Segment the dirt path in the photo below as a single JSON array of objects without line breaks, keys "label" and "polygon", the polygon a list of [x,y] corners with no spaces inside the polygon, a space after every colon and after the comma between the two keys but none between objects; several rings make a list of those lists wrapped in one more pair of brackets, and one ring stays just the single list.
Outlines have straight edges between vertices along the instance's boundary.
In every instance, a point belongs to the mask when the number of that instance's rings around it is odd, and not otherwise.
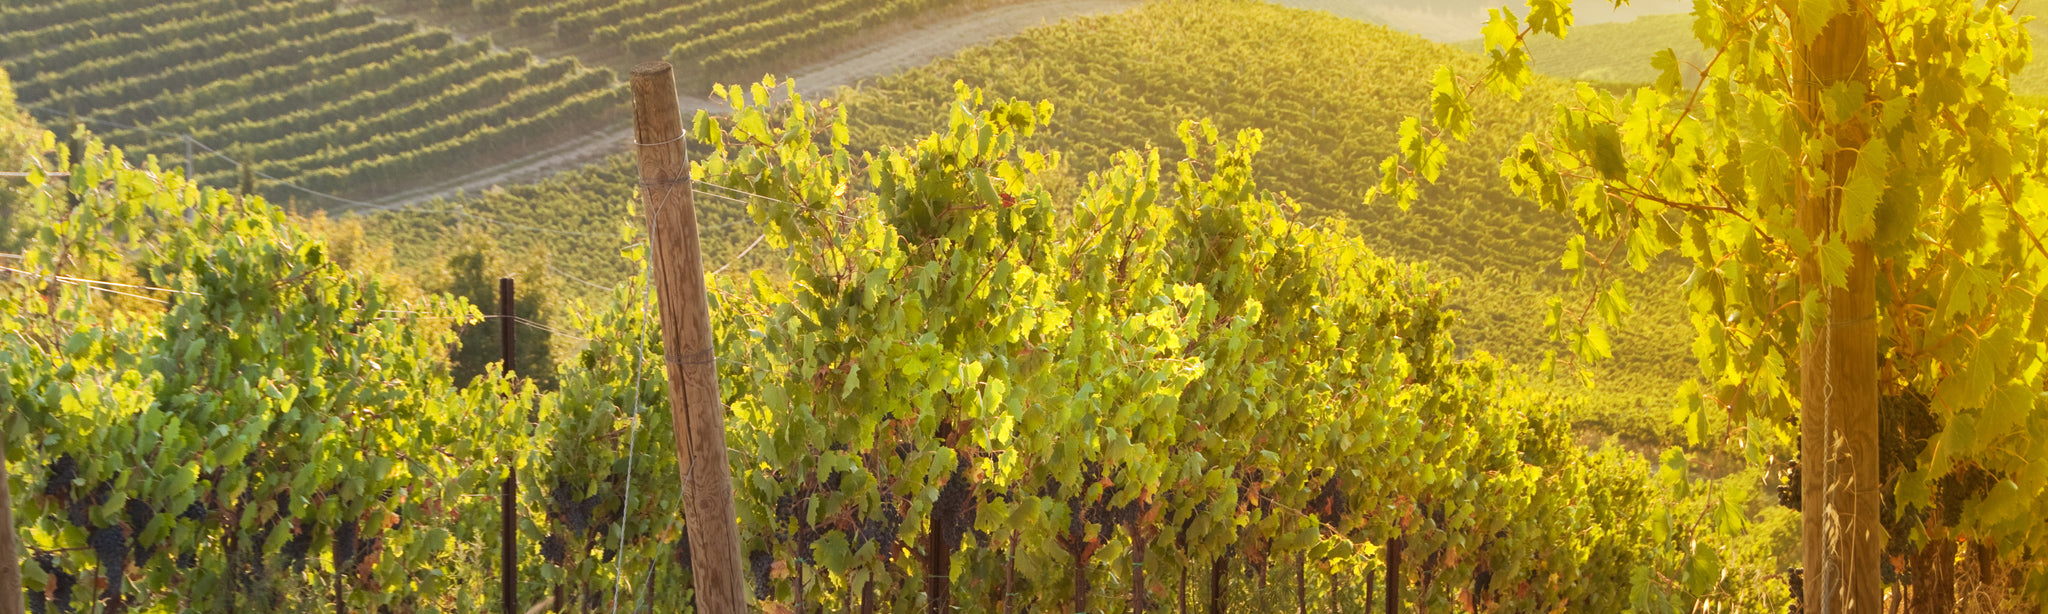
[{"label": "dirt path", "polygon": [[[870,78],[921,65],[969,47],[1017,34],[1027,29],[1073,17],[1112,13],[1139,5],[1141,0],[1039,0],[999,6],[962,16],[890,31],[885,39],[869,45],[857,46],[826,60],[792,71],[802,94],[810,98]],[[459,191],[476,192],[496,185],[534,182],[560,171],[576,168],[614,154],[626,153],[631,139],[630,129],[622,125],[556,144],[519,159],[464,174],[457,177],[373,199],[386,206],[410,206]],[[686,119],[698,109],[715,109],[714,103],[708,99],[685,97],[679,101]]]}]

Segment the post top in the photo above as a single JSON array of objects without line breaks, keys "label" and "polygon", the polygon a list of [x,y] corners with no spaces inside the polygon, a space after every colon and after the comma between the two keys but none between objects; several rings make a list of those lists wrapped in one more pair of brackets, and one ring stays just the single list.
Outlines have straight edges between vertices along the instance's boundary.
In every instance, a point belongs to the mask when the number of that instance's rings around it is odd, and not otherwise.
[{"label": "post top", "polygon": [[659,60],[651,60],[636,64],[630,69],[630,74],[636,77],[644,75],[655,75],[672,71],[672,67],[668,62]]}]

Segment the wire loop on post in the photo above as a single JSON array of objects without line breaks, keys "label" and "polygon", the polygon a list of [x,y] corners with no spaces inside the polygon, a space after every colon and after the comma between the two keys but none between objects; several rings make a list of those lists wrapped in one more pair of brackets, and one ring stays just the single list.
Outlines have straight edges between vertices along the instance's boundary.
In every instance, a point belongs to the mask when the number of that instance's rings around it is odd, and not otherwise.
[{"label": "wire loop on post", "polygon": [[655,143],[639,143],[636,138],[633,144],[640,147],[651,147],[668,145],[687,138],[687,131],[673,138],[663,141]]}]

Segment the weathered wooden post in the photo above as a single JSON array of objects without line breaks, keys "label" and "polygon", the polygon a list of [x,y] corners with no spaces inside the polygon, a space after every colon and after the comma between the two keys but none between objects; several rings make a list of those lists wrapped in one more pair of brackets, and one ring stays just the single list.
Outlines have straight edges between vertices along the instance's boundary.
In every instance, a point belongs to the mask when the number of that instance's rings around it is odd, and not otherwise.
[{"label": "weathered wooden post", "polygon": [[[8,475],[4,460],[0,460],[0,530],[5,530],[0,535],[0,614],[22,614],[25,606],[20,567],[20,551],[17,544],[18,536],[13,519],[11,493],[8,488]],[[5,457],[5,443],[0,441],[0,459]]]},{"label": "weathered wooden post", "polygon": [[691,552],[697,611],[706,614],[740,613],[745,610],[738,534],[715,362],[698,231],[672,66],[655,60],[634,66],[631,72],[634,107],[636,153],[649,230],[652,274],[657,293],[676,449],[682,473],[683,503]]}]

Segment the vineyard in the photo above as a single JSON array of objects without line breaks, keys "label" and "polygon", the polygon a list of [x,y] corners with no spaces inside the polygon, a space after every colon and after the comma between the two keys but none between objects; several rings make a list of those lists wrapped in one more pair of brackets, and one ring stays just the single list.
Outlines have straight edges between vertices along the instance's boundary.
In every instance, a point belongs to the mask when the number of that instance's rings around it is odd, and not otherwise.
[{"label": "vineyard", "polygon": [[260,3],[237,0],[202,0],[170,3],[123,0],[39,0],[0,7],[0,64],[16,79],[19,101],[52,127],[84,122],[132,155],[155,154],[163,165],[184,167],[202,185],[232,186],[250,176],[265,177],[264,192],[278,198],[309,198],[278,185],[286,183],[318,191],[372,196],[423,178],[423,169],[445,172],[485,163],[505,149],[523,149],[551,135],[598,127],[622,108],[623,100],[609,70],[584,68],[572,60],[540,61],[524,50],[496,51],[487,40],[460,41],[447,32],[379,20],[369,11],[339,9],[333,0]]},{"label": "vineyard", "polygon": [[[1673,49],[1677,60],[1703,66],[1709,58],[1691,34],[1693,19],[1687,15],[1653,15],[1626,22],[1589,25],[1577,29],[1566,39],[1540,38],[1529,42],[1533,70],[1561,78],[1607,83],[1639,84],[1654,81],[1658,73],[1649,60],[1658,50]],[[1456,44],[1458,48],[1477,54],[1484,54],[1483,43],[1477,39]]]},{"label": "vineyard", "polygon": [[[169,0],[23,0],[0,7],[0,430],[1,612],[456,612],[1075,613],[2048,612],[2048,211],[2048,69],[2031,62],[2042,9],[1964,0],[1695,1],[1693,14],[1576,28],[1570,0],[1538,0],[1494,13],[1476,42],[1447,45],[1358,21],[1251,0],[1170,0],[1044,27],[820,97],[760,74],[980,0]],[[486,166],[496,178],[563,138],[604,139],[631,110],[633,156],[398,208],[359,202]],[[722,106],[674,122],[675,74]],[[475,25],[551,39],[535,51],[497,48]],[[629,89],[605,66],[631,55],[672,59],[635,65]]]},{"label": "vineyard", "polygon": [[[1569,220],[1534,208],[1508,190],[1490,169],[1512,143],[1504,136],[1537,124],[1548,103],[1492,103],[1480,108],[1476,146],[1460,148],[1452,172],[1409,212],[1364,205],[1365,192],[1378,178],[1376,161],[1390,150],[1403,115],[1426,106],[1429,68],[1442,61],[1474,66],[1477,58],[1414,36],[1331,16],[1249,2],[1194,4],[1167,2],[1116,15],[1064,22],[842,92],[835,97],[848,108],[854,149],[880,151],[941,128],[957,80],[1005,96],[1053,102],[1056,119],[1029,138],[1030,146],[1067,152],[1064,181],[1078,185],[1089,172],[1104,169],[1118,150],[1157,144],[1167,159],[1180,159],[1175,128],[1184,120],[1211,118],[1221,127],[1261,129],[1266,145],[1257,182],[1299,202],[1307,219],[1341,220],[1377,253],[1412,262],[1432,262],[1435,278],[1462,277],[1461,298],[1447,306],[1466,314],[1466,349],[1483,349],[1528,366],[1563,347],[1541,335],[1562,282],[1554,251],[1569,236]],[[450,214],[380,214],[369,223],[405,254],[423,254],[471,229],[486,230],[520,253],[546,252],[561,271],[603,286],[630,276],[613,255],[627,242],[614,237],[632,193],[630,165],[622,158],[536,184],[429,205],[428,210],[454,209],[515,224],[493,224]],[[1602,384],[1577,419],[1646,443],[1675,443],[1679,436],[1667,420],[1671,389],[1693,370],[1688,350],[1689,328],[1676,302],[1646,289],[1675,282],[1667,271],[1630,280],[1647,295],[1635,303],[1639,325],[1616,333],[1617,361],[1592,366]],[[708,257],[722,263],[762,233],[743,224],[707,230]],[[721,223],[745,209],[717,196],[699,199]]]},{"label": "vineyard", "polygon": [[889,25],[906,22],[965,2],[961,0],[753,0],[585,0],[553,1],[529,0],[396,0],[392,8],[416,11],[430,8],[472,14],[487,23],[550,37],[557,44],[584,52],[594,58],[621,57],[635,59],[666,56],[704,88],[717,79],[750,79],[746,71],[789,66],[790,61]]},{"label": "vineyard", "polygon": [[[734,118],[698,120],[704,186],[755,198],[748,215],[782,254],[782,274],[713,275],[714,315],[751,593],[768,608],[910,612],[945,603],[981,610],[1149,610],[1176,603],[1209,610],[1255,598],[1356,613],[1389,598],[1426,609],[1650,606],[1662,597],[1630,589],[1642,569],[1681,574],[1652,552],[1697,547],[1683,514],[1647,505],[1664,482],[1618,448],[1592,455],[1576,447],[1558,410],[1490,358],[1457,359],[1457,320],[1440,309],[1456,293],[1412,267],[1374,256],[1343,229],[1309,226],[1251,181],[1260,138],[1188,123],[1180,141],[1196,157],[1166,176],[1158,151],[1128,151],[1082,186],[1061,181],[1058,158],[1018,147],[1050,118],[1052,108],[958,92],[947,131],[873,158],[851,156],[834,107],[799,106],[768,113],[762,86],[733,90]],[[0,277],[8,429],[52,434],[19,447],[30,607],[37,612],[260,609],[493,612],[497,478],[519,468],[518,594],[563,604],[673,612],[687,608],[689,577],[674,458],[660,443],[670,428],[645,276],[636,275],[570,320],[585,343],[550,391],[489,366],[466,388],[453,385],[442,351],[477,308],[443,294],[415,298],[336,263],[331,249],[260,198],[192,188],[176,174],[132,165],[96,141],[44,139],[9,192],[24,199],[16,223],[30,239]],[[1771,579],[1740,575],[1689,583],[1783,602]]]}]

